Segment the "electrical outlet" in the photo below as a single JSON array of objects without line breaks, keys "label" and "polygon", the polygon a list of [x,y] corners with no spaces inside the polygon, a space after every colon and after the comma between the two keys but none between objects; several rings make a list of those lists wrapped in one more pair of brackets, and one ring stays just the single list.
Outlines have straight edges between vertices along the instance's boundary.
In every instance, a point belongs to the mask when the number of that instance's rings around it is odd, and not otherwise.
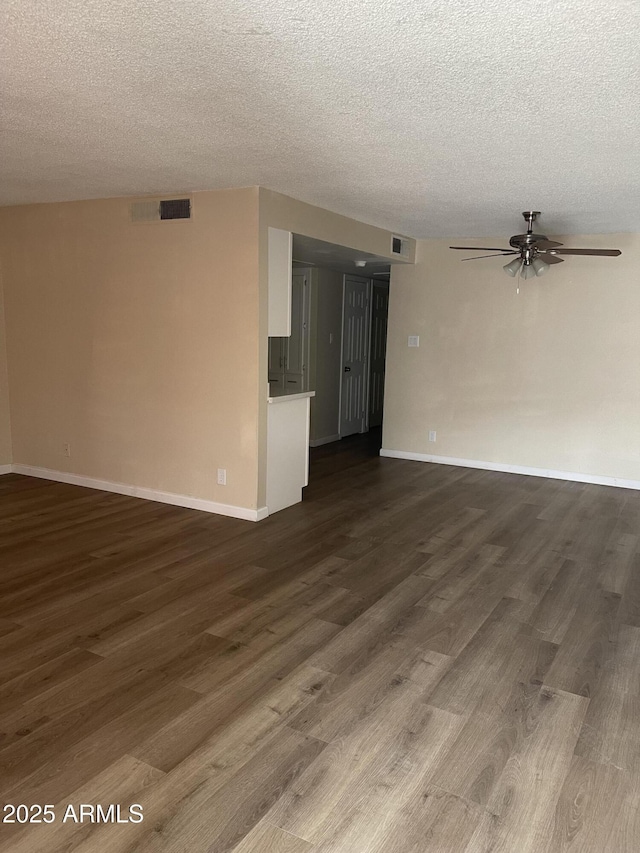
[{"label": "electrical outlet", "polygon": [[408,336],[408,347],[419,347],[419,342],[420,338],[416,335],[411,335],[413,336]]},{"label": "electrical outlet", "polygon": [[436,436],[437,434],[435,430],[431,430],[430,432],[429,430],[429,441],[432,442],[436,442]]},{"label": "electrical outlet", "polygon": [[64,452],[64,456],[66,457],[70,457],[71,455],[70,444],[66,442],[63,446]]},{"label": "electrical outlet", "polygon": [[222,468],[217,468],[217,485],[226,485],[226,476],[227,474],[226,469]]}]

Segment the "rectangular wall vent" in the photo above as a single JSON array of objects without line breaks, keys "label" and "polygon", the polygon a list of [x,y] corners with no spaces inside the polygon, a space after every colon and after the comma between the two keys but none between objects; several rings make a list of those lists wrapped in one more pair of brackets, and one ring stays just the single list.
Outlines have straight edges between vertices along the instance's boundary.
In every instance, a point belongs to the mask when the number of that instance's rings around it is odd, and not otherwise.
[{"label": "rectangular wall vent", "polygon": [[189,219],[191,215],[190,202],[189,198],[182,199],[162,200],[160,203],[160,220]]},{"label": "rectangular wall vent", "polygon": [[133,202],[130,206],[130,217],[132,222],[148,222],[172,220],[183,220],[191,218],[191,202],[190,198],[183,198],[179,199],[152,199]]},{"label": "rectangular wall vent", "polygon": [[131,222],[140,222],[159,221],[160,217],[160,204],[159,200],[135,202],[130,205]]},{"label": "rectangular wall vent", "polygon": [[392,236],[391,245],[391,250],[392,254],[403,256],[408,256],[408,241],[398,236]]}]

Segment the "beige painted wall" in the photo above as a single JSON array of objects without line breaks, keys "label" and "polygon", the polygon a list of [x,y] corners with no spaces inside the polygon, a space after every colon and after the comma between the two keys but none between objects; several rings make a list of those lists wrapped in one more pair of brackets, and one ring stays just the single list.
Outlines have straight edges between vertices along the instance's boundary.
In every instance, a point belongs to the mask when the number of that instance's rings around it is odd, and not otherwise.
[{"label": "beige painted wall", "polygon": [[0,465],[10,464],[12,460],[12,449],[9,402],[9,393],[6,350],[6,340],[4,306],[2,279],[0,266]]},{"label": "beige painted wall", "polygon": [[[129,198],[7,208],[0,211],[0,256],[3,262],[14,451],[12,461],[254,509],[257,495],[259,379],[258,189],[249,188],[193,194],[193,220],[135,224],[129,222]],[[227,468],[228,486],[216,486],[216,468]],[[64,456],[64,443],[71,444],[71,458]]]},{"label": "beige painted wall", "polygon": [[341,359],[343,276],[340,272],[319,268],[312,271],[311,282],[311,298],[310,387],[317,393],[311,401],[310,439],[315,440],[336,436],[339,431],[339,409],[341,382]]},{"label": "beige painted wall", "polygon": [[[261,187],[260,194],[261,230],[264,225],[279,228],[320,240],[397,260],[391,253],[391,232],[306,203]],[[413,262],[414,256],[415,240],[407,239],[408,251],[405,262]]]},{"label": "beige painted wall", "polygon": [[[260,458],[258,506],[265,505],[266,486],[267,399],[268,395],[268,327],[267,322],[268,294],[267,245],[269,226],[336,244],[391,258],[391,232],[349,218],[305,203],[261,187],[259,191],[260,323],[260,335],[259,372],[262,391],[260,402],[259,431],[259,454]],[[406,260],[412,263],[414,256],[414,240],[408,240],[409,250]]]},{"label": "beige painted wall", "polygon": [[[537,280],[522,282],[518,296],[515,282],[502,272],[500,258],[462,263],[463,253],[448,250],[449,241],[419,241],[416,267],[392,267],[383,446],[388,449],[640,481],[640,336],[638,329],[640,294],[637,271],[640,265],[640,235],[621,234],[565,238],[565,245],[619,247],[624,252],[618,259],[571,257]],[[420,334],[420,348],[407,348],[407,335]],[[428,442],[428,430],[437,430],[437,443]],[[488,237],[482,245],[501,245]]]}]

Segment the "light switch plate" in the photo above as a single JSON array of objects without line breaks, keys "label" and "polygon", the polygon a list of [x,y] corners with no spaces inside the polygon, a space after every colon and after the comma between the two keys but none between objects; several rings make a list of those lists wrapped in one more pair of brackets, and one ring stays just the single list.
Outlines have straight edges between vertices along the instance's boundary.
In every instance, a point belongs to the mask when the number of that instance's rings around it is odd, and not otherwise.
[{"label": "light switch plate", "polygon": [[408,336],[408,347],[419,347],[419,336],[415,336],[411,335],[413,336]]}]

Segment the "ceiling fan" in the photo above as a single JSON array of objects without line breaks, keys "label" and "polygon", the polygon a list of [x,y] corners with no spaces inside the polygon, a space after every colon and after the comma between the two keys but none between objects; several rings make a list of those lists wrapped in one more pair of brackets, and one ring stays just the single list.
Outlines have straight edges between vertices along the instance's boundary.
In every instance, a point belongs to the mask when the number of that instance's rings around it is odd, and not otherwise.
[{"label": "ceiling fan", "polygon": [[593,249],[565,248],[562,243],[548,239],[545,235],[533,233],[533,224],[540,215],[540,211],[524,211],[522,215],[527,223],[527,233],[512,236],[509,241],[511,249],[450,246],[455,250],[493,252],[498,254],[476,256],[462,260],[471,260],[490,257],[517,255],[515,259],[503,266],[504,272],[513,277],[519,274],[525,279],[543,275],[548,269],[550,264],[556,264],[565,261],[560,255],[618,256],[622,254],[619,249]]}]

